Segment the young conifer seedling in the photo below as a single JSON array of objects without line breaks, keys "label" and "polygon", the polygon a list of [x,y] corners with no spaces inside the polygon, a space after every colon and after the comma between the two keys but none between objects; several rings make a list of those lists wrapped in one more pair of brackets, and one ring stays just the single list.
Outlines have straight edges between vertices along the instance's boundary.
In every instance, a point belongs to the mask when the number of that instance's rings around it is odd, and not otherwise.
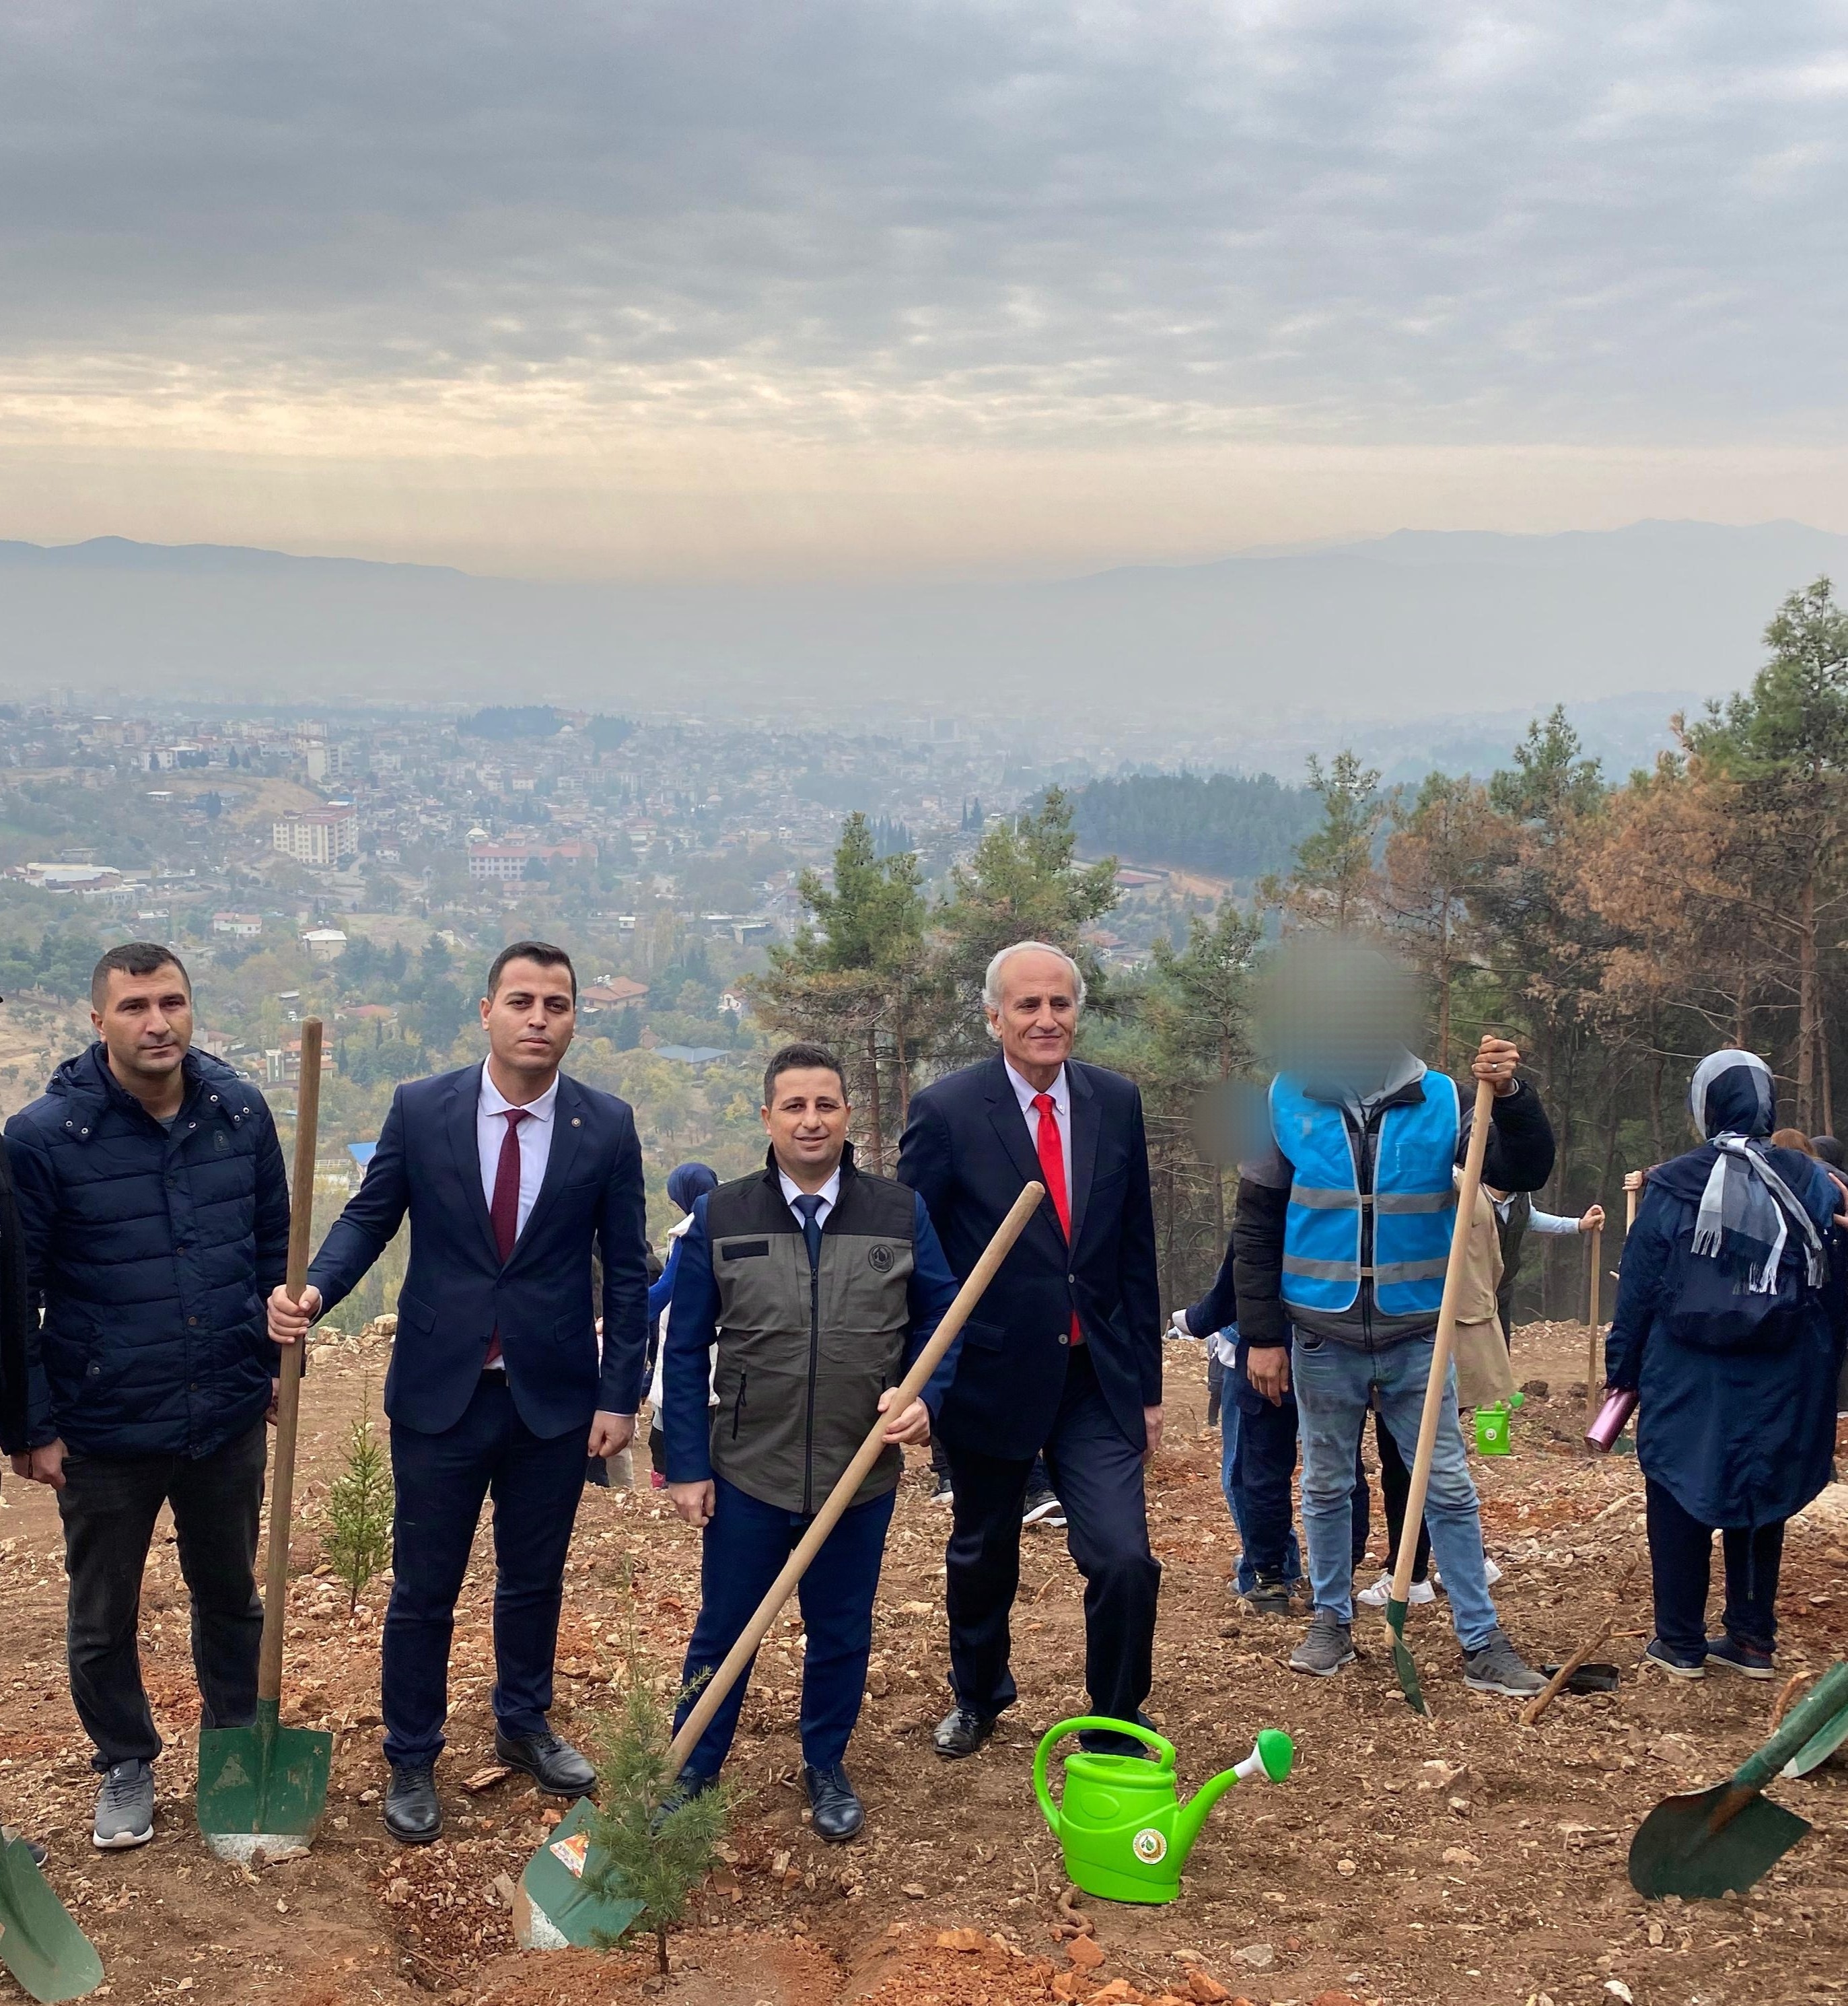
[{"label": "young conifer seedling", "polygon": [[391,1554],[394,1494],[388,1458],[370,1419],[370,1386],[368,1382],[360,1415],[353,1422],[344,1467],[331,1487],[327,1507],[328,1529],[322,1542],[325,1559],[350,1591],[350,1614],[357,1609],[358,1597],[385,1566]]},{"label": "young conifer seedling", "polygon": [[673,1713],[685,1691],[666,1706],[657,1696],[639,1652],[631,1601],[621,1672],[610,1689],[617,1705],[602,1719],[592,1740],[599,1780],[595,1811],[587,1827],[589,1844],[584,1875],[586,1888],[600,1899],[641,1902],[641,1909],[624,1930],[605,1947],[635,1935],[654,1935],[659,1973],[669,1973],[668,1933],[683,1920],[690,1899],[713,1868],[732,1808],[733,1793],[722,1783],[688,1797],[669,1779]]}]

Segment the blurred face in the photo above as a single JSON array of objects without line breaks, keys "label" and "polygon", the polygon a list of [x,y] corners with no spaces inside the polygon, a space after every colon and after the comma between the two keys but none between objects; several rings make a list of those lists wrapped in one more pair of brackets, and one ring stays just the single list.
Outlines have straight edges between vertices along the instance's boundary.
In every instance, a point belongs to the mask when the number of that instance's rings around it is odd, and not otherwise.
[{"label": "blurred face", "polygon": [[530,1088],[534,1095],[543,1093],[557,1072],[575,1033],[575,1004],[570,969],[546,966],[521,958],[506,965],[494,995],[482,1000],[480,1011],[498,1086],[511,1100],[506,1082],[516,1081]]},{"label": "blurred face", "polygon": [[1078,1013],[1076,987],[1070,970],[1059,956],[1035,950],[1013,955],[1004,963],[1000,976],[1000,1005],[986,1012],[1007,1058],[1035,1086],[1047,1087],[1072,1051]]},{"label": "blurred face", "polygon": [[776,1078],[771,1103],[761,1110],[762,1121],[779,1167],[797,1182],[817,1186],[829,1177],[841,1160],[848,1127],[849,1109],[841,1077],[831,1068],[804,1068],[785,1071]]},{"label": "blurred face", "polygon": [[186,980],[177,965],[167,964],[148,977],[135,977],[113,969],[108,972],[108,987],[100,1010],[92,1008],[92,1024],[105,1045],[112,1073],[132,1091],[159,1089],[171,1084],[190,1046],[193,1029],[192,1000]]}]

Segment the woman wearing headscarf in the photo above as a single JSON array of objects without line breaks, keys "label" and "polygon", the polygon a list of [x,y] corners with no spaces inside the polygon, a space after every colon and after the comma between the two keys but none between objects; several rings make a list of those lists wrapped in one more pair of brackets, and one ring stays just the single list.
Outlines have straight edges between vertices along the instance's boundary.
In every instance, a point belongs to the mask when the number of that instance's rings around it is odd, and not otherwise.
[{"label": "woman wearing headscarf", "polygon": [[[1700,1678],[1710,1664],[1762,1679],[1772,1677],[1776,1592],[1784,1525],[1831,1480],[1840,1336],[1830,1309],[1830,1247],[1843,1202],[1839,1189],[1816,1160],[1772,1143],[1776,1095],[1770,1068],[1753,1053],[1728,1048],[1704,1059],[1692,1076],[1689,1103],[1702,1146],[1651,1171],[1623,1255],[1618,1304],[1605,1350],[1607,1386],[1638,1392],[1637,1454],[1645,1480],[1656,1622],[1647,1659],[1680,1678]],[[1713,1534],[1720,1531],[1727,1581],[1722,1636],[1709,1638],[1705,1625]]]}]

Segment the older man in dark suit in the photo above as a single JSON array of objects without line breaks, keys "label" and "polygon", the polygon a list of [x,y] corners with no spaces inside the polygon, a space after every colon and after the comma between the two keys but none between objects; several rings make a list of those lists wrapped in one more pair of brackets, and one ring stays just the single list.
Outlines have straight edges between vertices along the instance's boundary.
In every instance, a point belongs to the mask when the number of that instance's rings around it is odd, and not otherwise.
[{"label": "older man in dark suit", "polygon": [[[643,1170],[633,1114],[624,1101],[574,1082],[560,1071],[575,1023],[576,980],[568,955],[544,942],[518,941],[495,959],[480,1010],[490,1050],[486,1063],[399,1087],[364,1184],[327,1234],[299,1308],[280,1288],[270,1298],[270,1332],[287,1343],[353,1289],[409,1215],[412,1246],[385,1394],[396,1494],[393,1587],[383,1634],[382,1709],[391,1775],[384,1821],[400,1843],[428,1842],[441,1830],[433,1766],[444,1744],[448,1661],[455,1608],[484,1497],[494,1496],[497,1754],[553,1794],[577,1796],[596,1783],[591,1765],[548,1726],[562,1578],[588,1455],[606,1457],[627,1445],[642,1388],[648,1318]],[[601,1255],[603,1335],[600,1357],[592,1283],[592,1250]]]},{"label": "older man in dark suit", "polygon": [[[923,1197],[953,1272],[965,1278],[1027,1181],[1040,1179],[1049,1194],[963,1331],[960,1367],[937,1419],[954,1478],[954,1521],[947,1554],[952,1708],[934,1737],[940,1755],[961,1758],[977,1750],[1017,1694],[1010,1668],[1010,1611],[1017,1588],[1022,1501],[1035,1456],[1042,1452],[1069,1522],[1069,1547],[1086,1581],[1087,1682],[1094,1714],[1135,1722],[1151,1684],[1151,1649],[1160,1571],[1148,1543],[1143,1467],[1161,1438],[1161,1357],[1155,1241],[1140,1095],[1126,1078],[1070,1058],[1084,990],[1080,971],[1066,953],[1031,941],[1002,950],[989,965],[983,1001],[997,1054],[936,1082],[913,1098],[897,1174]],[[1141,1752],[1132,1737],[1094,1732],[1086,1745],[1116,1752]]]}]

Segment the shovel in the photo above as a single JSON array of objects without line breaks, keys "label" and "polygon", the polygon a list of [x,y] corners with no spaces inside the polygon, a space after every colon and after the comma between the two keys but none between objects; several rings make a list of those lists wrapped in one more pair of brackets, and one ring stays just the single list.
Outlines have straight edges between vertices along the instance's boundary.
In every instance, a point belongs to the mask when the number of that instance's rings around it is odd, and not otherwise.
[{"label": "shovel", "polygon": [[[304,1850],[312,1840],[325,1809],[333,1747],[329,1733],[279,1724],[302,1345],[282,1346],[256,1721],[248,1727],[202,1730],[199,1742],[197,1821],[208,1848],[220,1859],[247,1863],[259,1849],[271,1858]],[[297,1301],[305,1289],[311,1227],[322,1038],[320,1019],[304,1019],[286,1286]]]},{"label": "shovel", "polygon": [[0,1961],[33,2000],[47,2003],[76,1999],[93,1992],[104,1974],[99,1955],[45,1881],[25,1841],[10,1836],[0,1842]]},{"label": "shovel", "polygon": [[1764,1786],[1848,1709],[1848,1663],[1839,1663],[1790,1713],[1777,1731],[1724,1783],[1667,1798],[1650,1812],[1636,1832],[1628,1856],[1631,1885],[1646,1898],[1713,1899],[1748,1888],[1811,1828],[1808,1821],[1761,1796]]},{"label": "shovel", "polygon": [[[698,1698],[671,1744],[666,1780],[676,1779],[725,1697],[750,1664],[756,1649],[884,1449],[884,1428],[919,1395],[1046,1194],[1038,1181],[1028,1182],[925,1346],[897,1389],[888,1410],[877,1418],[859,1448],[723,1662],[701,1685]],[[593,1899],[582,1886],[589,1849],[587,1823],[593,1807],[582,1798],[529,1862],[522,1875],[515,1906],[515,1938],[524,1949],[596,1946],[622,1934],[642,1911],[640,1901]]]},{"label": "shovel", "polygon": [[1408,1596],[1435,1446],[1453,1354],[1457,1300],[1462,1290],[1468,1238],[1479,1191],[1495,1090],[1491,1080],[1477,1081],[1472,1124],[1460,1185],[1434,1346],[1396,1567],[1386,1610],[1395,1670],[1404,1695],[1416,1712],[1427,1713],[1414,1660],[1404,1637]]}]

